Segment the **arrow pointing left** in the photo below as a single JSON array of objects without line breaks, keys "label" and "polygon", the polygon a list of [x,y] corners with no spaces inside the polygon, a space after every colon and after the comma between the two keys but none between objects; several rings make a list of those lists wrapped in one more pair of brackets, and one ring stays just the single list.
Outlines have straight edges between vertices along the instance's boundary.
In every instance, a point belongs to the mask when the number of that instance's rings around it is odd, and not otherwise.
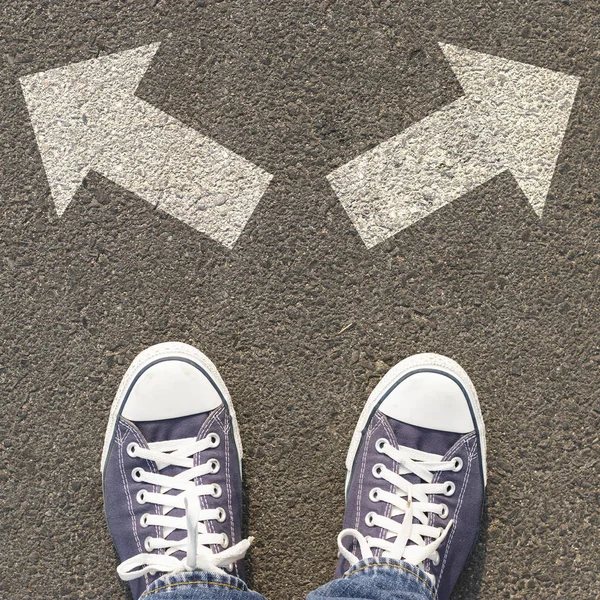
[{"label": "arrow pointing left", "polygon": [[135,96],[136,90],[159,46],[156,42],[150,45],[22,77],[20,81],[57,212],[61,216],[89,171],[95,171],[171,215],[228,247],[232,247],[273,177],[261,168]]}]

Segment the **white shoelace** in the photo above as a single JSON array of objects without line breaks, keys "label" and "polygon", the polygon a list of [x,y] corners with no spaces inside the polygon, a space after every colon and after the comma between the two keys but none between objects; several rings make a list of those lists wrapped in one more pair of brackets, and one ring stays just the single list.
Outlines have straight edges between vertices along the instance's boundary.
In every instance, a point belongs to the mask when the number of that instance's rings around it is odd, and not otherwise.
[{"label": "white shoelace", "polygon": [[[384,539],[365,536],[357,530],[352,528],[345,529],[338,535],[338,545],[340,552],[351,566],[358,563],[360,559],[350,552],[343,544],[345,537],[353,537],[358,543],[362,559],[373,558],[373,548],[383,549],[382,556],[408,562],[424,570],[424,561],[430,559],[436,566],[439,562],[438,548],[444,540],[453,524],[451,519],[445,528],[428,526],[429,514],[436,514],[443,518],[448,517],[448,507],[444,504],[430,502],[428,496],[439,494],[452,496],[456,487],[451,483],[431,483],[436,471],[461,471],[463,461],[457,457],[450,461],[442,461],[443,456],[427,453],[403,446],[395,448],[386,439],[379,439],[376,445],[378,452],[386,455],[399,464],[398,474],[381,464],[374,465],[373,472],[375,476],[395,486],[395,493],[374,488],[369,492],[372,501],[392,504],[391,517],[385,517],[375,512],[368,513],[365,518],[367,526],[384,528]],[[415,474],[426,483],[413,484],[402,476],[410,473]],[[391,518],[399,515],[404,515],[401,523]],[[431,581],[435,586],[435,575],[428,574]],[[425,538],[432,538],[432,542],[426,545]]]},{"label": "white shoelace", "polygon": [[[209,532],[205,522],[212,520],[223,522],[227,516],[224,508],[200,509],[199,497],[208,495],[218,498],[223,492],[219,485],[195,485],[194,478],[219,471],[220,465],[216,459],[194,466],[194,454],[220,445],[220,437],[213,433],[203,439],[189,438],[150,443],[146,449],[135,443],[129,444],[127,451],[129,455],[152,461],[156,464],[159,474],[135,468],[130,475],[136,481],[161,487],[159,493],[142,490],[135,499],[140,503],[156,504],[162,507],[162,514],[146,513],[139,519],[142,527],[157,526],[162,527],[163,537],[146,537],[144,543],[147,553],[141,553],[122,562],[116,570],[120,578],[127,581],[149,574],[202,570],[224,574],[223,568],[228,568],[244,557],[253,540],[251,537],[228,548],[229,540],[227,535]],[[164,475],[159,472],[171,464],[185,469],[175,476]],[[165,539],[176,529],[187,530],[187,537],[178,541]],[[168,516],[173,508],[185,509],[185,517]],[[172,555],[177,551],[184,551],[187,557],[181,560]],[[211,552],[210,545],[219,545],[224,549],[217,553]],[[169,490],[181,490],[180,494],[169,494]],[[164,553],[153,552],[162,549]]]}]

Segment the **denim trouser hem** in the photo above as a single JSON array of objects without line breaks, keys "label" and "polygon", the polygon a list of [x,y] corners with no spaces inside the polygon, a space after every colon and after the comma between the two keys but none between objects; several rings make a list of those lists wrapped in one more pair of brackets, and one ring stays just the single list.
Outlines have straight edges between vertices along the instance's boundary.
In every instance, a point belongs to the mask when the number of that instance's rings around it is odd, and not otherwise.
[{"label": "denim trouser hem", "polygon": [[[323,600],[333,598],[337,600],[437,600],[436,589],[426,573],[409,563],[388,558],[370,558],[357,562],[340,578],[326,584],[308,595],[308,600]],[[166,575],[154,581],[142,595],[139,600],[264,600],[263,596],[248,589],[244,581],[232,575],[211,573],[203,571],[191,571]]]},{"label": "denim trouser hem", "polygon": [[420,569],[409,563],[389,558],[376,558],[372,557],[358,562],[345,572],[343,576],[322,586],[308,595],[307,600],[323,600],[331,598],[338,600],[437,600],[437,593],[435,587],[426,573]]},{"label": "denim trouser hem", "polygon": [[218,589],[250,593],[248,588],[244,581],[239,578],[232,575],[224,574],[223,575],[204,571],[182,571],[175,573],[166,575],[154,581],[142,595],[139,599],[148,598],[155,598],[155,594],[161,596],[173,593],[180,597],[184,597],[191,594],[195,597],[200,587]]},{"label": "denim trouser hem", "polygon": [[393,573],[395,569],[401,571],[405,577],[414,578],[420,582],[420,584],[428,590],[434,600],[437,598],[437,594],[427,574],[417,567],[407,562],[393,559],[380,557],[378,558],[373,557],[361,560],[345,572],[343,576],[346,579],[358,573],[378,575],[386,572]]}]

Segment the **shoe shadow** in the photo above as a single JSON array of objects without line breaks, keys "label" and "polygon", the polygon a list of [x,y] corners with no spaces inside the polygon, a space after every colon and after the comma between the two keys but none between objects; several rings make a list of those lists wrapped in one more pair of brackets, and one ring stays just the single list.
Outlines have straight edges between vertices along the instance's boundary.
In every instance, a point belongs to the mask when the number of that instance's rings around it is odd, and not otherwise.
[{"label": "shoe shadow", "polygon": [[451,600],[474,600],[480,597],[481,586],[483,575],[485,569],[488,535],[489,517],[487,499],[484,504],[477,543],[465,568],[461,574],[457,583],[451,596]]}]

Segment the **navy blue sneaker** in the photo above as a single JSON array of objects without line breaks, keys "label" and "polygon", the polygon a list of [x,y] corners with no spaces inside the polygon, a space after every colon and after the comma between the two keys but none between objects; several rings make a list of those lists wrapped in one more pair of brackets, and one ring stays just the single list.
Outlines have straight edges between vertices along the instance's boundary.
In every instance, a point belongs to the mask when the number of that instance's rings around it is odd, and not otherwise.
[{"label": "navy blue sneaker", "polygon": [[343,530],[338,539],[340,555],[337,571],[338,577],[362,559],[381,558],[408,562],[424,572],[440,600],[447,600],[476,542],[484,499],[486,480],[486,448],[484,424],[476,392],[467,374],[454,360],[435,354],[420,354],[405,359],[390,370],[370,395],[356,428],[347,457],[346,507]]},{"label": "navy blue sneaker", "polygon": [[129,581],[134,599],[138,599],[150,584],[163,575],[181,571],[204,570],[220,574],[229,573],[243,578],[242,561],[251,541],[241,539],[242,449],[238,428],[230,396],[216,368],[209,359],[193,347],[179,343],[165,343],[148,348],[135,359],[125,375],[113,404],[106,433],[101,466],[106,519],[121,562],[117,570],[121,579]]}]

